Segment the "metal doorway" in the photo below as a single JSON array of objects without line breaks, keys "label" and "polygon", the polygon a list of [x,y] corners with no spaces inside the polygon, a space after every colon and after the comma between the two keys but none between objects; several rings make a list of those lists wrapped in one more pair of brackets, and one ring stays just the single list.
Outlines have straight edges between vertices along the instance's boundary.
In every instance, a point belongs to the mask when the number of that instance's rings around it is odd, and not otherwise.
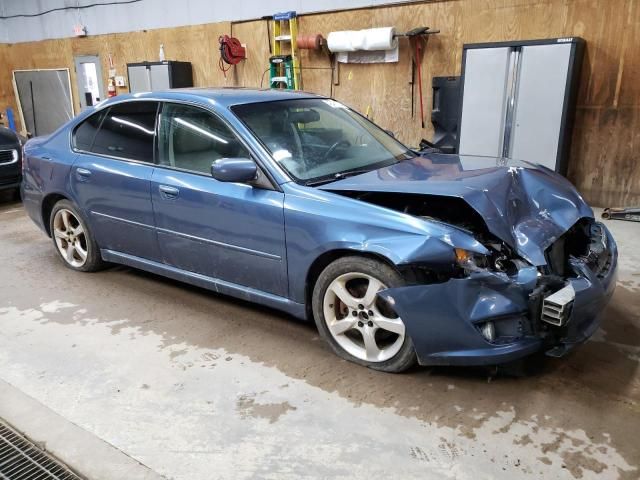
[{"label": "metal doorway", "polygon": [[80,106],[82,110],[95,105],[101,100],[105,98],[100,59],[98,55],[85,55],[75,57],[75,65],[78,91],[79,93]]},{"label": "metal doorway", "polygon": [[71,91],[69,69],[47,69],[45,70],[13,70],[13,77],[14,89],[18,103],[20,116],[24,132],[32,136],[39,136],[51,133],[74,116]]}]

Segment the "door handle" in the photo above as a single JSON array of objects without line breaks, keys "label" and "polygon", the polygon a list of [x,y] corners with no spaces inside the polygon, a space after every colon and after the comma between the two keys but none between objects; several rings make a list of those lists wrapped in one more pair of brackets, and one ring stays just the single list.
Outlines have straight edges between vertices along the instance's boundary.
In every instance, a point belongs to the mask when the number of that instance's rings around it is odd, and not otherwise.
[{"label": "door handle", "polygon": [[167,199],[174,199],[178,197],[179,193],[179,189],[177,188],[165,185],[159,185],[159,190],[161,194],[161,196]]},{"label": "door handle", "polygon": [[91,171],[87,169],[80,167],[76,169],[76,176],[80,181],[84,181],[88,180],[91,175]]}]

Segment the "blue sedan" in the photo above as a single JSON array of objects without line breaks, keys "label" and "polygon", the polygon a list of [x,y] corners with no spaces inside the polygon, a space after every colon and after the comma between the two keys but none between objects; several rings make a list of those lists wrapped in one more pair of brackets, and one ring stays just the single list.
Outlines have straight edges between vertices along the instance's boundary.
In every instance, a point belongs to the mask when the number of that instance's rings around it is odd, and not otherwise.
[{"label": "blue sedan", "polygon": [[396,373],[415,365],[493,365],[514,361],[538,352],[560,357],[593,334],[616,282],[617,250],[614,240],[568,180],[543,167],[505,159],[415,152],[362,116],[335,100],[306,93],[239,89],[194,89],[118,96],[80,115],[49,136],[30,140],[24,147],[22,194],[28,215],[49,236],[64,265],[77,271],[94,272],[108,263],[120,263],[285,311],[294,316],[315,321],[320,334],[340,357],[374,369]]}]

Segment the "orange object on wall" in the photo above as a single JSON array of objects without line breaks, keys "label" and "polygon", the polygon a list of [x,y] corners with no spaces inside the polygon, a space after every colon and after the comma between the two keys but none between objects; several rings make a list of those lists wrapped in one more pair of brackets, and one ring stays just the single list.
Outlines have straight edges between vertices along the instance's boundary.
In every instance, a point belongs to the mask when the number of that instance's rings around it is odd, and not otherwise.
[{"label": "orange object on wall", "polygon": [[299,49],[316,50],[320,49],[324,40],[321,34],[317,33],[318,34],[301,34],[297,36],[296,40],[296,44]]}]

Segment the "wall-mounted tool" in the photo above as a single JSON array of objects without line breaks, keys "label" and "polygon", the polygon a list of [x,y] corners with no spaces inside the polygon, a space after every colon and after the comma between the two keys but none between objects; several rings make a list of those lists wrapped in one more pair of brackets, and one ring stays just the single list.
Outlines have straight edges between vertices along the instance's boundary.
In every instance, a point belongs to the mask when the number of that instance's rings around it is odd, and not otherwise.
[{"label": "wall-mounted tool", "polygon": [[226,35],[219,36],[220,52],[219,67],[225,76],[226,78],[226,73],[235,65],[236,65],[246,58],[246,50],[237,38]]},{"label": "wall-mounted tool", "polygon": [[602,219],[615,220],[622,220],[640,222],[640,207],[632,207],[628,208],[605,208],[602,214]]},{"label": "wall-mounted tool", "polygon": [[396,34],[396,38],[403,36],[409,39],[411,50],[412,65],[411,86],[412,117],[414,113],[416,72],[419,92],[420,114],[421,127],[425,129],[423,97],[422,86],[422,63],[428,40],[428,36],[432,34],[437,34],[441,30],[432,30],[428,27],[417,27],[403,34]]}]

